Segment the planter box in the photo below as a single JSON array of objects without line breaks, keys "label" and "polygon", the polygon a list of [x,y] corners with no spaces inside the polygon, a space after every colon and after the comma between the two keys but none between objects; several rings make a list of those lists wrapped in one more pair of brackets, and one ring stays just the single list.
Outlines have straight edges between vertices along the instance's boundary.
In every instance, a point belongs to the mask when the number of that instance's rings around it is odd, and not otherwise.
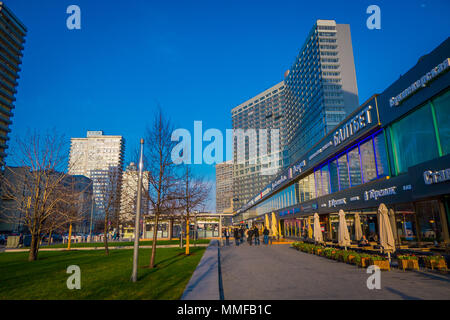
[{"label": "planter box", "polygon": [[400,268],[404,270],[419,270],[419,267],[418,260],[408,259],[402,260],[400,259],[398,260],[399,264],[399,268]]},{"label": "planter box", "polygon": [[370,262],[370,258],[365,258],[363,257],[358,264],[358,266],[363,267],[361,268],[365,268],[369,266]]},{"label": "planter box", "polygon": [[375,265],[379,267],[380,269],[381,270],[390,271],[390,265],[388,260],[373,260],[371,261],[372,265]]},{"label": "planter box", "polygon": [[436,267],[436,269],[441,270],[447,271],[447,266],[445,260],[441,260],[435,261],[437,260],[433,260],[429,261],[425,261],[426,267],[431,268],[433,271]]},{"label": "planter box", "polygon": [[348,255],[347,257],[347,261],[344,262],[351,264],[355,264],[355,256],[353,255]]}]

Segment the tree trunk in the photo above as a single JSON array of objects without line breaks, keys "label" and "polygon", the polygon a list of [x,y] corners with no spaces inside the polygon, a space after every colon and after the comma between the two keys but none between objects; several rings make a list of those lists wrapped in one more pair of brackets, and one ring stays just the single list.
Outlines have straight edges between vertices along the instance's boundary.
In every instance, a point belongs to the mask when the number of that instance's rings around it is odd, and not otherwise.
[{"label": "tree trunk", "polygon": [[159,218],[159,213],[156,213],[155,215],[154,226],[153,239],[152,246],[152,250],[150,264],[149,268],[154,268],[155,266],[154,262],[155,262],[156,247],[157,239],[158,226]]},{"label": "tree trunk", "polygon": [[52,230],[50,229],[48,241],[48,245],[50,245],[51,244]]},{"label": "tree trunk", "polygon": [[107,237],[108,233],[108,214],[105,213],[104,226],[104,240],[105,254],[108,255],[109,255],[108,241]]},{"label": "tree trunk", "polygon": [[37,260],[38,255],[39,245],[40,239],[39,234],[33,233],[31,242],[29,254],[28,261],[33,261]]}]

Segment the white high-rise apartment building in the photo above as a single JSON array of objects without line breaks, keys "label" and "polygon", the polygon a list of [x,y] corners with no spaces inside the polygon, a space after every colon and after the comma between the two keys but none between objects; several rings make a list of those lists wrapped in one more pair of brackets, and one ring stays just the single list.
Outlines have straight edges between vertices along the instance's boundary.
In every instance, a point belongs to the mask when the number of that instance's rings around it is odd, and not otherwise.
[{"label": "white high-rise apartment building", "polygon": [[[136,212],[137,196],[139,171],[135,163],[131,162],[123,173],[122,178],[121,194],[120,207],[120,219],[123,224],[134,224],[134,220]],[[149,187],[149,171],[144,171],[143,174],[142,184],[143,186],[143,194],[147,192]],[[144,196],[142,199],[142,212],[147,213],[149,208],[149,204],[147,199]]]},{"label": "white high-rise apartment building", "polygon": [[[256,136],[253,141],[249,136],[241,146],[234,140],[233,169],[233,190],[234,210],[245,204],[269,183],[283,167],[284,156],[283,151],[285,144],[286,135],[285,112],[285,84],[282,80],[281,82],[246,101],[231,110],[232,116],[232,126],[235,131],[241,129],[250,133],[253,129]],[[259,135],[261,129],[267,129],[266,145],[263,141],[265,139]],[[268,155],[271,159],[275,159],[278,163],[268,163]],[[278,136],[270,136],[276,131],[278,132]],[[239,161],[239,155],[243,157],[245,161]],[[255,152],[257,154],[251,154],[252,147]],[[273,167],[275,170],[268,170]],[[262,149],[266,146],[266,150]]]},{"label": "white high-rise apartment building", "polygon": [[94,197],[97,209],[102,213],[105,203],[105,186],[114,182],[112,186],[108,186],[108,189],[112,187],[116,190],[120,191],[120,183],[123,167],[124,139],[122,136],[112,135],[104,135],[102,131],[87,131],[87,138],[72,138],[69,163],[68,173],[72,175],[83,175],[93,180],[93,189]]},{"label": "white high-rise apartment building", "polygon": [[231,204],[231,200],[233,197],[233,162],[234,161],[231,160],[224,162],[215,165],[216,173],[216,213],[223,213],[225,209],[229,208]]}]

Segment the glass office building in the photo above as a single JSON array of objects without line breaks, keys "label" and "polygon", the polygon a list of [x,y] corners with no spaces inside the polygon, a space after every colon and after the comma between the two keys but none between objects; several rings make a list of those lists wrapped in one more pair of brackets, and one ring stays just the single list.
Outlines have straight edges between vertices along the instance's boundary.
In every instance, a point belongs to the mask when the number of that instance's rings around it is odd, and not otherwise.
[{"label": "glass office building", "polygon": [[[285,143],[286,130],[285,119],[285,89],[284,80],[276,85],[266,90],[232,109],[232,126],[234,130],[242,129],[244,133],[248,133],[248,137],[245,139],[244,143],[238,144],[238,140],[234,141],[235,144],[233,158],[233,203],[234,209],[237,209],[246,203],[260,190],[276,176],[283,167],[283,150]],[[266,146],[261,142],[259,129],[277,129],[279,130],[277,151],[274,143],[274,147],[271,142],[275,142],[275,137],[270,136],[269,130],[266,141]],[[264,151],[267,156],[274,158],[278,158],[278,164],[272,167],[278,167],[273,173],[268,170],[272,165],[270,161],[266,161],[263,155]],[[254,130],[255,138],[254,143],[251,143],[252,135],[252,130]],[[251,151],[252,146],[256,146],[256,148],[252,159]],[[245,161],[238,161],[238,155],[242,155]],[[262,146],[267,150],[261,150]]]},{"label": "glass office building", "polygon": [[317,20],[309,34],[294,63],[285,77],[286,93],[287,154],[289,160],[285,164],[290,164],[302,155],[359,106],[358,95],[350,29],[348,24],[338,24],[333,20]]},{"label": "glass office building", "polygon": [[4,166],[4,158],[6,157],[7,143],[9,139],[8,135],[10,131],[9,127],[12,123],[11,119],[13,115],[15,96],[17,92],[17,88],[21,62],[23,54],[25,38],[27,31],[26,27],[20,21],[1,1],[0,4],[0,166]]},{"label": "glass office building", "polygon": [[357,109],[278,177],[265,190],[265,196],[259,201],[248,204],[239,210],[233,222],[252,224],[273,211],[280,222],[282,234],[287,237],[308,237],[308,229],[312,227],[312,215],[318,212],[325,240],[335,241],[337,237],[339,210],[344,210],[352,239],[354,240],[355,216],[359,216],[364,235],[369,238],[378,233],[377,209],[382,202],[390,209],[394,235],[398,244],[449,243],[450,197],[450,74],[450,38],[436,49],[421,58],[417,64],[382,93],[374,96]]}]

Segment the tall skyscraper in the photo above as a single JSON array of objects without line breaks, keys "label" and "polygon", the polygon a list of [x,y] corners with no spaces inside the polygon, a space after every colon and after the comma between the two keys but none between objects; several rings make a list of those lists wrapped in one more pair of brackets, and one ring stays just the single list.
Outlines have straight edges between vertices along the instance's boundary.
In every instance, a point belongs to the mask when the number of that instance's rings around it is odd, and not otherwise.
[{"label": "tall skyscraper", "polygon": [[102,131],[87,131],[87,138],[72,138],[69,163],[68,173],[74,175],[83,175],[89,178],[93,181],[93,189],[95,202],[98,213],[103,213],[107,202],[111,202],[111,194],[115,189],[114,200],[115,210],[119,210],[121,180],[123,168],[124,140],[122,136],[104,135]]},{"label": "tall skyscraper", "polygon": [[23,54],[25,38],[27,32],[26,28],[14,14],[7,8],[3,2],[0,2],[0,168],[4,165],[6,155],[7,143],[9,139],[8,134],[11,130],[9,128],[13,114],[16,89],[18,82],[20,67]]},{"label": "tall skyscraper", "polygon": [[317,20],[309,34],[294,63],[285,76],[286,90],[286,113],[287,151],[289,159],[286,164],[296,161],[310,148],[322,138],[349,114],[359,106],[356,78],[350,28],[348,24],[338,24],[333,20]]},{"label": "tall skyscraper", "polygon": [[233,162],[234,161],[231,160],[224,162],[215,165],[216,173],[216,213],[222,213],[223,211],[231,206],[231,201],[233,198]]},{"label": "tall skyscraper", "polygon": [[[233,186],[234,209],[239,208],[246,203],[256,194],[271,181],[282,167],[283,159],[283,150],[286,138],[285,111],[285,85],[283,81],[270,88],[232,109],[232,126],[234,130],[238,129],[247,130],[255,130],[256,138],[252,144],[251,137],[245,139],[245,142],[239,146],[236,140],[234,141]],[[278,139],[274,136],[272,137],[269,132],[266,140],[267,146],[263,143],[259,133],[259,129],[272,129],[279,130]],[[267,161],[268,156],[276,156],[278,163],[274,165],[275,170],[268,170],[272,164]],[[244,156],[244,161],[238,161],[239,154]],[[271,143],[278,140],[278,148]],[[256,154],[252,154],[251,150],[254,146]]]},{"label": "tall skyscraper", "polygon": [[[125,224],[129,224],[134,226],[134,221],[136,210],[139,171],[135,163],[131,162],[123,173],[122,178],[121,192],[120,209],[120,220]],[[143,174],[142,184],[143,186],[143,193],[147,192],[149,187],[149,171],[144,171]],[[143,196],[142,209],[142,213],[148,213],[149,205],[148,200]]]}]

